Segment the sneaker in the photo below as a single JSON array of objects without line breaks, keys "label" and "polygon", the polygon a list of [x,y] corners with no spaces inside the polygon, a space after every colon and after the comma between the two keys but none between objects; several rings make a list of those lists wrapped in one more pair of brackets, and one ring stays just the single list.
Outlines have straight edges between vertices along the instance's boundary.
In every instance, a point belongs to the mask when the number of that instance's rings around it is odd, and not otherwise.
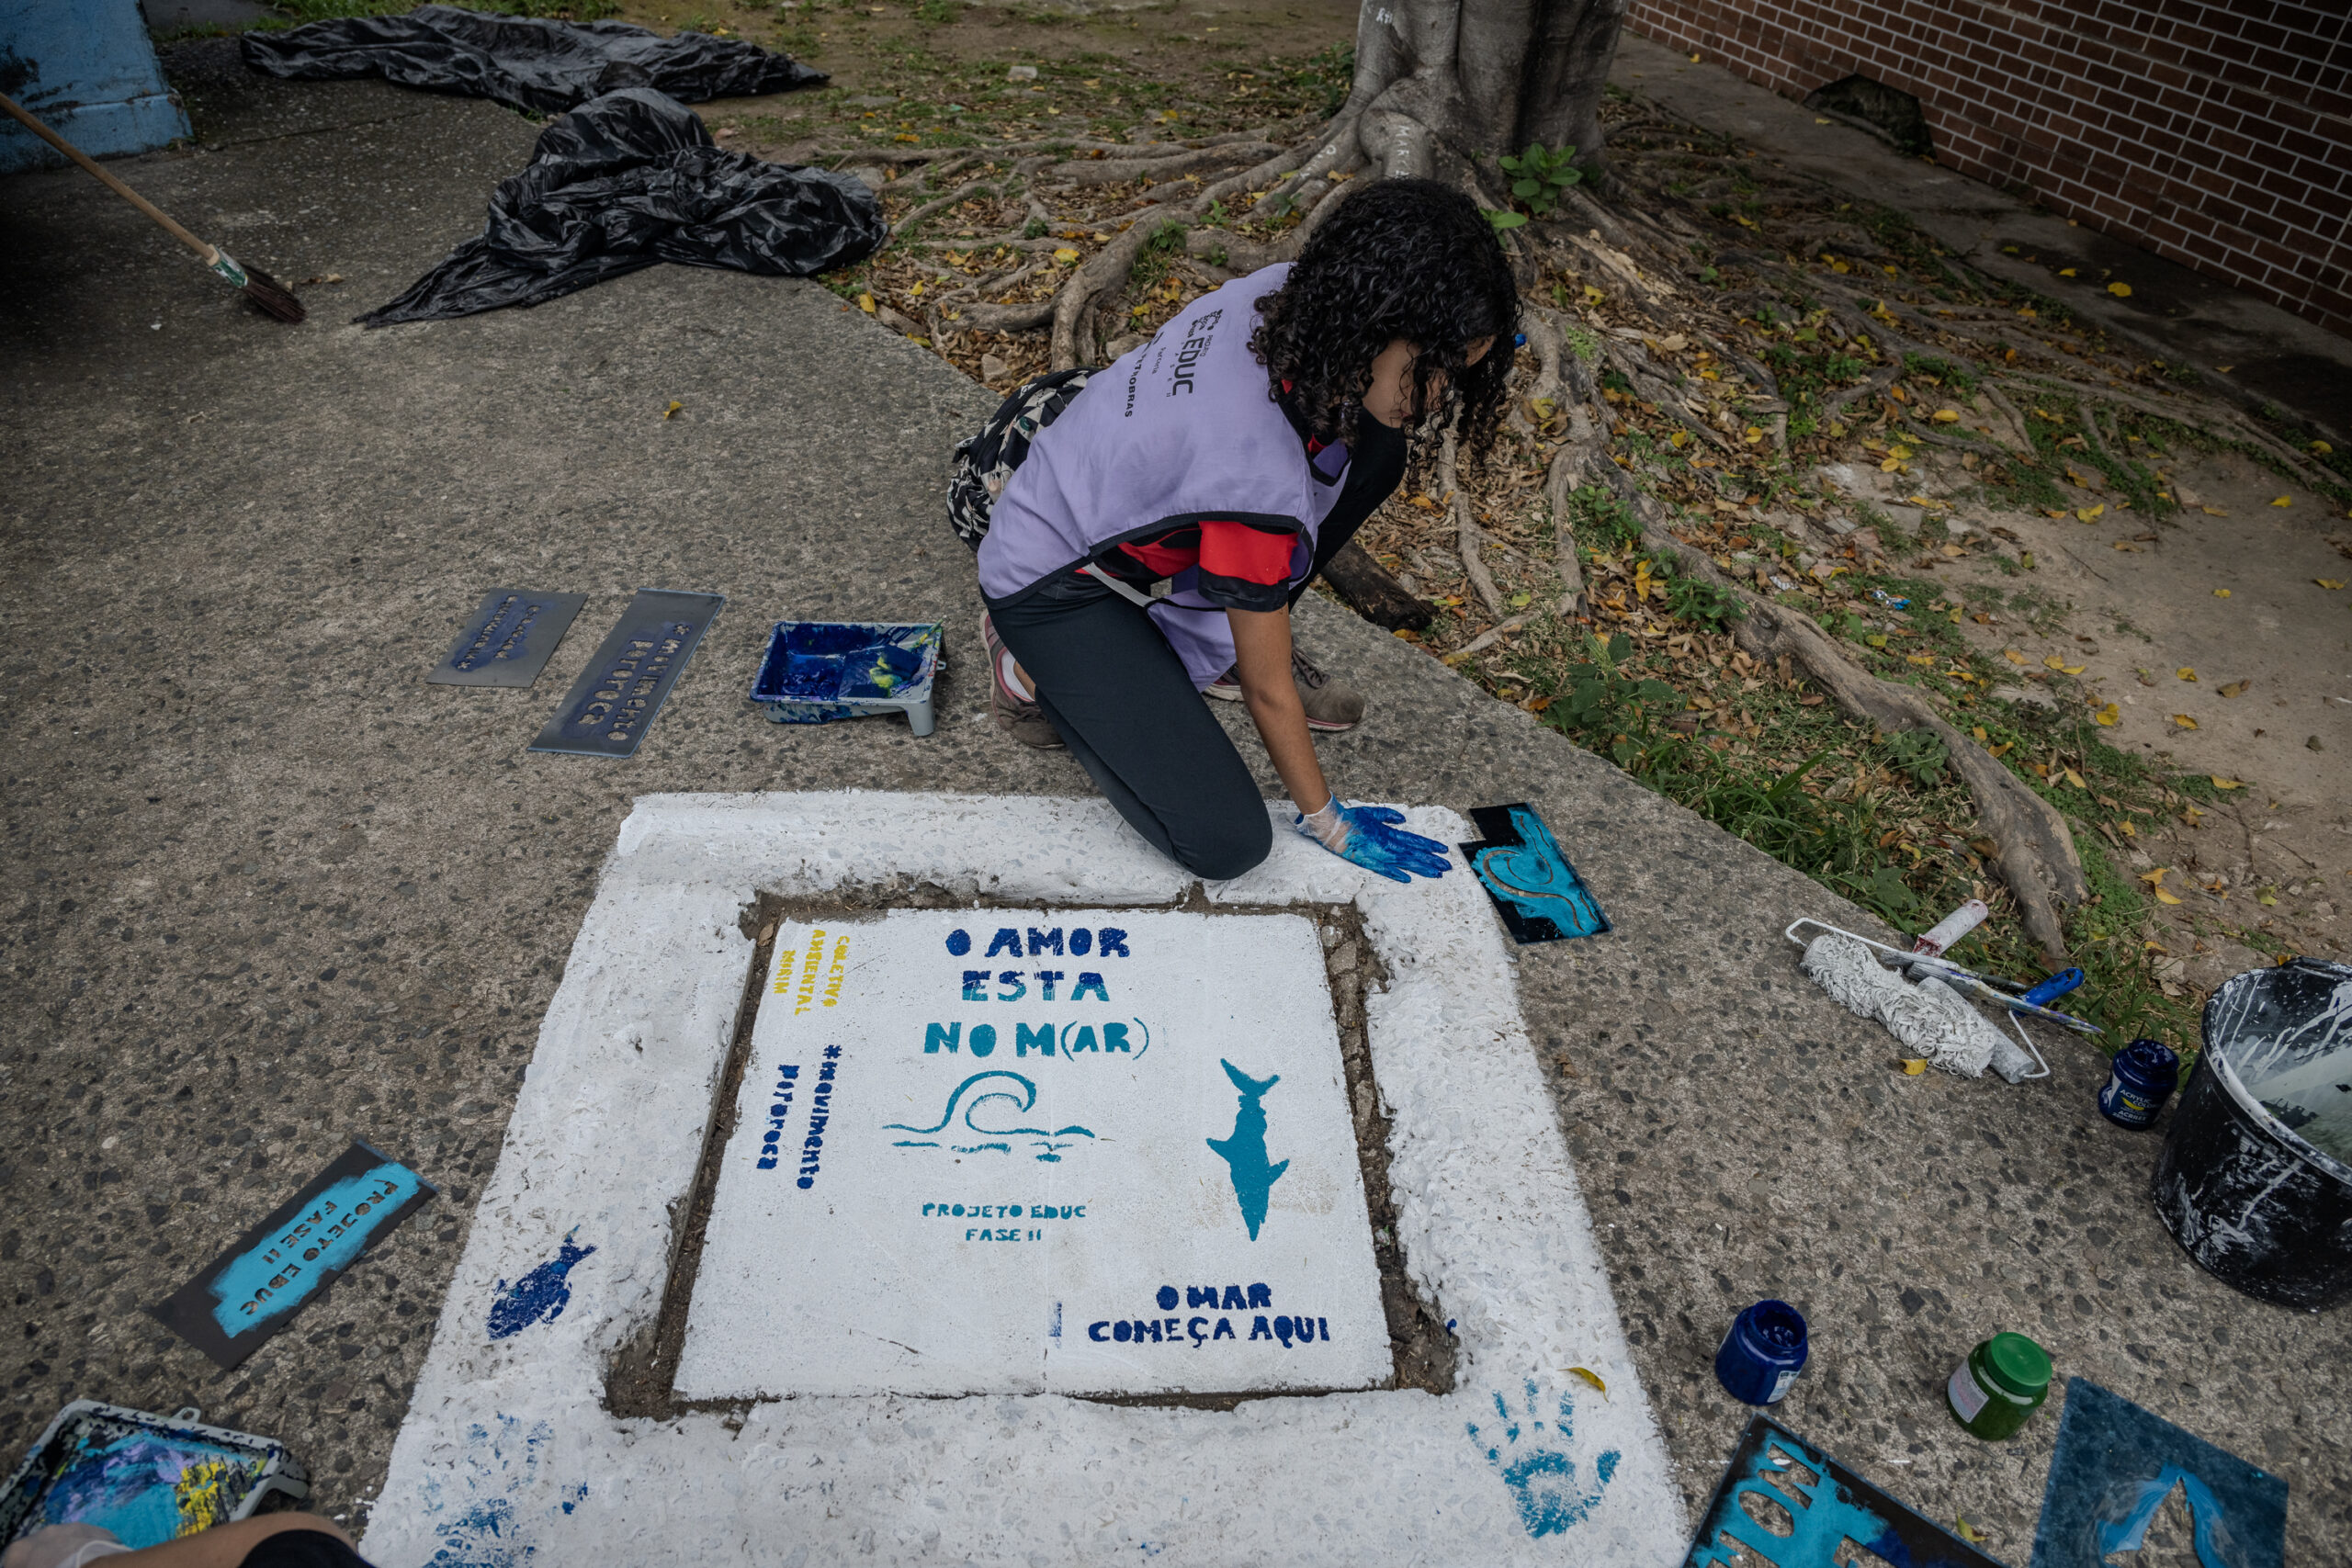
[{"label": "sneaker", "polygon": [[[1337,681],[1294,649],[1292,660],[1294,678],[1312,732],[1342,732],[1355,728],[1363,719],[1366,706],[1364,696],[1353,688]],[[1230,669],[1204,690],[1204,695],[1219,700],[1238,702],[1244,699],[1236,671]]]},{"label": "sneaker", "polygon": [[995,723],[1019,743],[1039,750],[1061,749],[1066,745],[1038,705],[1003,677],[1003,664],[1006,651],[994,629],[991,618],[984,613],[981,624],[981,633],[989,671],[990,714]]}]

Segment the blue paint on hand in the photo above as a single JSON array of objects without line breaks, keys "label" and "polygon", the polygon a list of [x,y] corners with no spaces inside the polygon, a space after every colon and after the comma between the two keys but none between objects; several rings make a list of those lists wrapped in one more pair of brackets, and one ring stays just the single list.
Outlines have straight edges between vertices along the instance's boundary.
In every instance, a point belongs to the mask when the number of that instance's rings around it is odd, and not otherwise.
[{"label": "blue paint on hand", "polygon": [[1220,1064],[1240,1093],[1235,1128],[1229,1139],[1206,1139],[1207,1145],[1228,1164],[1232,1184],[1251,1239],[1256,1240],[1265,1217],[1271,1188],[1287,1169],[1289,1160],[1270,1165],[1265,1138],[1267,1120],[1261,1102],[1264,1095],[1280,1081],[1277,1074],[1260,1082],[1238,1071],[1228,1060]]},{"label": "blue paint on hand", "polygon": [[1606,1450],[1593,1461],[1594,1482],[1588,1490],[1577,1480],[1576,1461],[1563,1450],[1573,1439],[1573,1396],[1564,1392],[1559,1398],[1553,1447],[1544,1442],[1537,1384],[1531,1379],[1524,1383],[1525,1415],[1515,1417],[1502,1393],[1492,1396],[1504,1432],[1499,1441],[1487,1440],[1475,1422],[1465,1426],[1472,1441],[1484,1445],[1487,1459],[1509,1489],[1524,1528],[1533,1539],[1559,1533],[1585,1519],[1600,1500],[1621,1461],[1620,1450]]},{"label": "blue paint on hand", "polygon": [[[1325,845],[1345,860],[1397,883],[1408,883],[1414,875],[1436,879],[1448,870],[1447,846],[1436,840],[1402,829],[1403,813],[1392,807],[1340,804],[1338,810],[1347,836],[1336,846]],[[1303,814],[1295,818],[1294,827],[1305,835],[1315,839]]]},{"label": "blue paint on hand", "polygon": [[490,1338],[496,1340],[511,1337],[534,1323],[556,1321],[571,1301],[567,1275],[576,1264],[597,1250],[594,1247],[582,1248],[572,1244],[576,1227],[563,1237],[558,1256],[530,1270],[510,1287],[502,1278],[488,1319]]}]

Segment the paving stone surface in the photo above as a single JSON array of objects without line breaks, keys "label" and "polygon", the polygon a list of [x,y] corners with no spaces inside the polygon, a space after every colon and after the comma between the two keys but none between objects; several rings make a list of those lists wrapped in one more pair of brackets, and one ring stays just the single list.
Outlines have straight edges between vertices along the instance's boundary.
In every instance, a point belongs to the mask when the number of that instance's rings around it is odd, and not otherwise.
[{"label": "paving stone surface", "polygon": [[[970,563],[940,515],[946,449],[989,406],[987,394],[813,286],[664,267],[530,310],[370,334],[341,320],[390,296],[477,224],[488,187],[524,159],[534,128],[499,109],[357,85],[251,85],[200,44],[171,54],[210,150],[126,164],[140,188],[283,277],[309,284],[313,320],[291,331],[254,317],[141,220],[70,172],[0,181],[15,261],[0,287],[0,568],[14,723],[1,781],[9,902],[0,1043],[0,1281],[10,1304],[0,1447],[24,1443],[76,1395],[208,1416],[282,1437],[316,1468],[326,1510],[362,1522],[547,1002],[619,822],[639,793],[854,786],[1085,794],[1073,762],[1007,745],[982,713]],[[2095,1053],[2063,1043],[2042,1084],[1902,1077],[1883,1033],[1834,1010],[1796,971],[1780,929],[1797,914],[1860,915],[1337,608],[1309,600],[1303,642],[1372,694],[1372,720],[1321,745],[1347,795],[1467,807],[1533,800],[1610,910],[1611,936],[1523,951],[1520,984],[1644,1374],[1691,1504],[1705,1495],[1744,1419],[1707,1371],[1728,1318],[1759,1295],[1787,1298],[1811,1319],[1815,1361],[1782,1407],[1791,1425],[1936,1518],[1963,1514],[2008,1562],[2028,1558],[2054,1418],[1995,1449],[1959,1433],[1938,1392],[1969,1346],[2000,1327],[2033,1333],[2058,1362],[2289,1478],[2293,1561],[2352,1556],[2352,1315],[2287,1313],[2239,1297],[2185,1261],[2146,1197],[2156,1144],[2097,1118]],[[419,1168],[443,1195],[235,1373],[222,1374],[142,1314],[357,1134]],[[937,735],[918,742],[895,719],[782,730],[744,703],[766,626],[784,615],[946,621],[950,656]],[[637,757],[617,764],[523,750],[637,586],[724,592],[729,602]],[[537,686],[522,694],[422,684],[487,586],[586,592],[582,618]]]}]

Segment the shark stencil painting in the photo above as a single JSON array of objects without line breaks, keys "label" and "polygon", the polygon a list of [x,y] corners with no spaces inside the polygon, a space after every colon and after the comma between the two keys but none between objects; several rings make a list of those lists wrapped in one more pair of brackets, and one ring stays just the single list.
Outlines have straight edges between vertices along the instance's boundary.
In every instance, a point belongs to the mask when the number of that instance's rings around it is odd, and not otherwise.
[{"label": "shark stencil painting", "polygon": [[1207,1139],[1207,1145],[1227,1163],[1234,1190],[1251,1239],[1256,1241],[1265,1217],[1271,1189],[1289,1167],[1288,1159],[1270,1165],[1265,1138],[1267,1120],[1261,1101],[1280,1080],[1279,1073],[1261,1081],[1253,1079],[1222,1059],[1220,1065],[1241,1094],[1233,1134],[1227,1140]]}]

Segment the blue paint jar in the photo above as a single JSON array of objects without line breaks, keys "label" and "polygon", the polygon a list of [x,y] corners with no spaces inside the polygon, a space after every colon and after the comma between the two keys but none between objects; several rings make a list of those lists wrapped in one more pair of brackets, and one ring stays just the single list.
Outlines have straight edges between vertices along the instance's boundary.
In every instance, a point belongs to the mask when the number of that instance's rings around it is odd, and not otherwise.
[{"label": "blue paint jar", "polygon": [[1718,1350],[1714,1366],[1720,1382],[1735,1398],[1753,1405],[1767,1405],[1781,1399],[1803,1369],[1808,1354],[1806,1324],[1799,1311],[1782,1301],[1767,1299],[1752,1305],[1738,1314]]},{"label": "blue paint jar", "polygon": [[2116,1054],[2112,1061],[2110,1077],[2098,1094],[2098,1106],[2102,1114],[2117,1125],[2136,1131],[2149,1128],[2177,1083],[2180,1062],[2175,1051],[2155,1040],[2143,1038],[2135,1040]]}]

